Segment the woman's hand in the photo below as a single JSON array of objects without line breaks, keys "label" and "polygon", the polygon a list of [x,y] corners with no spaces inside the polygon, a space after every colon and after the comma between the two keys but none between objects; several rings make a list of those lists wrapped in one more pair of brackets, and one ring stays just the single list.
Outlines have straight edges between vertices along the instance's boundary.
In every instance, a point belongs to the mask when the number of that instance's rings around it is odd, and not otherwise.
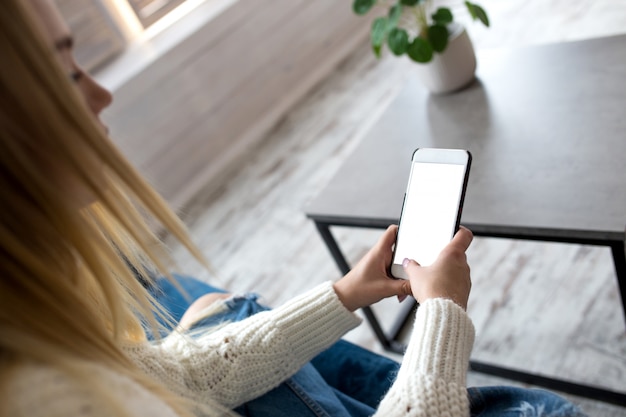
[{"label": "woman's hand", "polygon": [[410,279],[411,291],[415,299],[419,302],[423,302],[431,298],[445,298],[453,301],[466,310],[471,287],[470,270],[465,253],[473,239],[473,235],[468,229],[461,227],[452,240],[442,251],[435,262],[427,267],[423,267],[413,260],[406,260],[403,264],[405,270]]},{"label": "woman's hand", "polygon": [[466,308],[471,286],[470,271],[465,252],[474,237],[468,229],[462,227],[452,240],[442,251],[435,262],[427,267],[422,267],[413,260],[405,260],[404,264],[409,280],[393,279],[387,274],[392,258],[392,247],[395,241],[398,226],[392,225],[386,231],[376,244],[359,262],[348,274],[334,284],[335,291],[345,307],[351,311],[373,304],[385,298],[396,295],[401,297],[412,294],[419,303],[431,298],[445,298],[450,299],[462,307]]},{"label": "woman's hand", "polygon": [[392,258],[392,247],[395,242],[397,226],[392,224],[385,232],[374,247],[370,250],[348,274],[334,284],[335,291],[345,307],[351,311],[373,304],[385,298],[402,294],[411,294],[409,281],[393,279],[387,274]]}]

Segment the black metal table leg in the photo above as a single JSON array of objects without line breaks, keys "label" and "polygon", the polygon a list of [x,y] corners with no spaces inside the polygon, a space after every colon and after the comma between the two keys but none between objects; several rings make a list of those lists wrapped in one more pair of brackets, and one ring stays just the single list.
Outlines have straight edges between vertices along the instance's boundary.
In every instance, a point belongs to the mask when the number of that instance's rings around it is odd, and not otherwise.
[{"label": "black metal table leg", "polygon": [[485,362],[470,360],[470,370],[477,372],[527,384],[545,388],[586,398],[588,398],[624,407],[626,404],[626,393],[618,392],[588,385],[579,384],[567,381],[521,371],[485,363]]},{"label": "black metal table leg", "polygon": [[626,323],[626,251],[624,241],[619,242],[614,242],[611,246],[612,254],[620,293],[624,316]]},{"label": "black metal table leg", "polygon": [[341,273],[344,275],[348,273],[351,268],[349,265],[330,230],[330,225],[316,221],[315,224],[317,229],[325,243]]}]

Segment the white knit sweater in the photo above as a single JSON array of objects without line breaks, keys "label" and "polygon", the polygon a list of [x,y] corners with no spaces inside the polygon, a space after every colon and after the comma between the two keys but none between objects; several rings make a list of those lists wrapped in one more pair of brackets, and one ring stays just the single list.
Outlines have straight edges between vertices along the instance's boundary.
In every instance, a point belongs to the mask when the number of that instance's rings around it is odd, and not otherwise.
[{"label": "white knit sweater", "polygon": [[[230,409],[263,394],[281,383],[321,351],[329,347],[348,331],[360,324],[360,319],[345,309],[328,282],[273,310],[257,314],[246,320],[230,324],[192,341],[177,334],[171,335],[158,345],[144,344],[125,347],[127,354],[147,373],[177,393],[201,403],[219,403]],[[420,306],[416,315],[414,331],[395,383],[380,405],[376,416],[469,416],[465,379],[475,329],[465,312],[450,300],[437,299],[427,301]],[[94,402],[94,397],[71,378],[53,369],[34,365],[22,367],[11,380],[7,405],[11,416],[49,417],[64,416],[99,417],[111,414]],[[102,382],[112,389],[130,416],[175,417],[174,412],[158,398],[134,382],[109,370],[95,365],[92,370]]]}]

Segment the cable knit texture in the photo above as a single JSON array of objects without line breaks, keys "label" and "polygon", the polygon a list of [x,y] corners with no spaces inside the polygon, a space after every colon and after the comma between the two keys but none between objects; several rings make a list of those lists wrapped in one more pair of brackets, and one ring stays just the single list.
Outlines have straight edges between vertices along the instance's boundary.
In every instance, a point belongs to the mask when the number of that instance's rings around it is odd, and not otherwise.
[{"label": "cable knit texture", "polygon": [[[193,340],[178,334],[171,335],[157,345],[147,344],[125,346],[126,353],[148,374],[182,396],[204,403],[217,402],[229,408],[233,408],[270,390],[292,375],[319,352],[329,347],[348,331],[360,323],[360,319],[343,307],[329,281],[274,310],[260,313],[244,321],[230,324]],[[431,300],[422,304],[416,316],[415,329],[396,382],[382,402],[377,416],[462,416],[470,414],[464,380],[474,333],[473,326],[461,308],[446,300]],[[99,407],[95,397],[69,377],[52,368],[31,365],[20,368],[8,386],[8,405],[11,416],[68,416],[97,417],[108,415],[107,407]],[[98,378],[111,389],[130,416],[173,417],[173,411],[151,393],[121,375],[94,365]]]},{"label": "cable knit texture", "polygon": [[215,399],[229,408],[233,408],[270,390],[295,373],[319,352],[329,347],[348,331],[360,324],[360,319],[345,309],[332,288],[332,284],[328,282],[274,310],[259,313],[241,322],[236,322],[194,340],[177,334],[170,335],[158,346],[150,347],[143,345],[128,349],[130,356],[148,374],[161,381],[179,394],[201,401],[207,396]]},{"label": "cable knit texture", "polygon": [[440,299],[431,299],[421,304],[416,315],[413,333],[396,380],[390,390],[381,403],[375,416],[428,416],[432,417],[445,416],[469,416],[469,402],[466,389],[466,374],[474,338],[474,327],[463,309],[450,300]]}]

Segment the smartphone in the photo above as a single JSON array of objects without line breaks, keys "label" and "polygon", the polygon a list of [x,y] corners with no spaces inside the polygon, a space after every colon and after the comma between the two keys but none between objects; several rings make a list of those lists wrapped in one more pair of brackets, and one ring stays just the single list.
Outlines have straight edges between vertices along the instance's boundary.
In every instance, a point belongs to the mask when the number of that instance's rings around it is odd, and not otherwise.
[{"label": "smartphone", "polygon": [[407,279],[402,263],[405,258],[413,259],[423,266],[427,266],[433,263],[441,251],[449,242],[459,228],[462,208],[466,191],[472,157],[469,151],[456,149],[419,148],[413,153],[408,184],[404,198],[399,225],[390,272],[393,277]]}]

